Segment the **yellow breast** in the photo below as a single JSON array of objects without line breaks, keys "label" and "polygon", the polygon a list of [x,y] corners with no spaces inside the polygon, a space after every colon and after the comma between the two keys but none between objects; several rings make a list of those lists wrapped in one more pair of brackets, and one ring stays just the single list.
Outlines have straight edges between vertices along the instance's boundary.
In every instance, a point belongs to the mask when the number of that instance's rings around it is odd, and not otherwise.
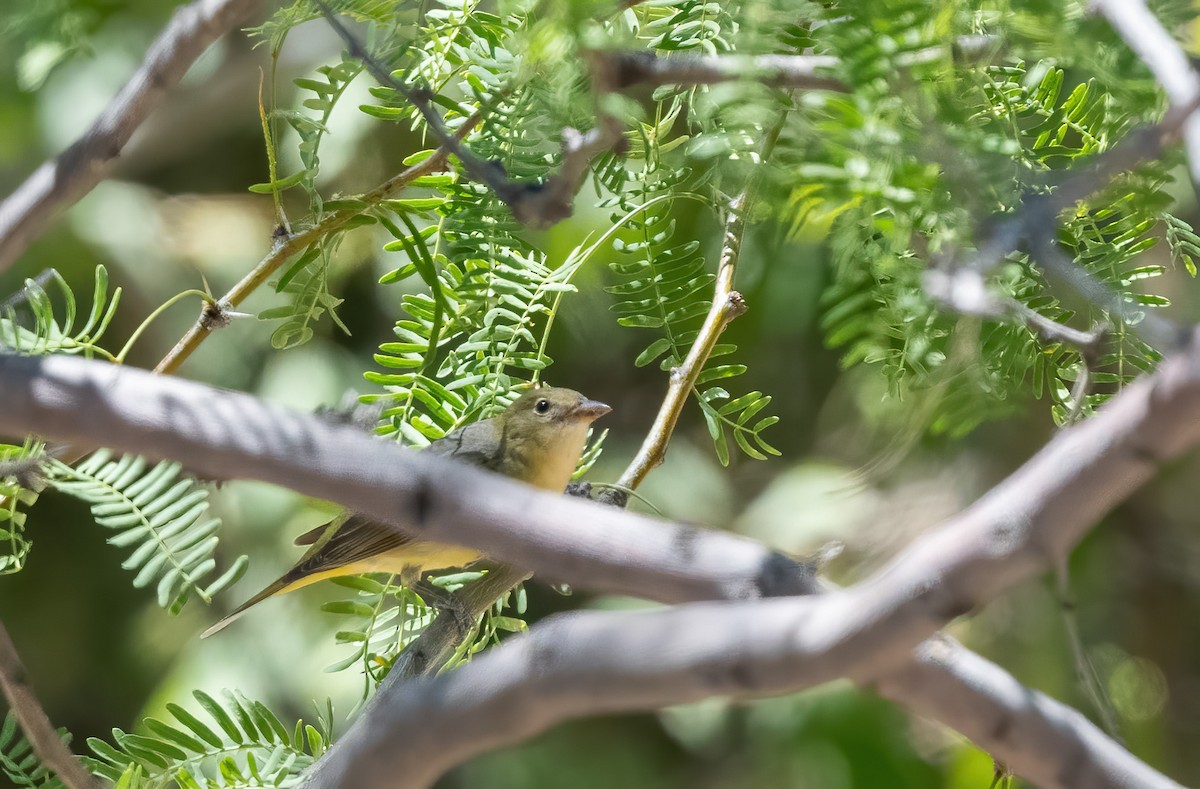
[{"label": "yellow breast", "polygon": [[532,474],[523,481],[535,486],[556,492],[562,492],[569,482],[584,448],[589,425],[582,423],[577,423],[569,426],[548,446],[541,449],[542,455],[532,466]]}]

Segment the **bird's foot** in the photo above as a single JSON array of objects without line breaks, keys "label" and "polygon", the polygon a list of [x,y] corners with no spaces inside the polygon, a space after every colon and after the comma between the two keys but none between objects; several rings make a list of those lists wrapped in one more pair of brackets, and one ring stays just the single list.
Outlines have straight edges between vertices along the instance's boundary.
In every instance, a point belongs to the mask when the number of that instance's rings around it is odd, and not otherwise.
[{"label": "bird's foot", "polygon": [[425,580],[414,583],[411,587],[428,605],[438,611],[442,615],[450,617],[453,621],[460,638],[465,638],[475,626],[475,619],[462,600],[452,593]]}]

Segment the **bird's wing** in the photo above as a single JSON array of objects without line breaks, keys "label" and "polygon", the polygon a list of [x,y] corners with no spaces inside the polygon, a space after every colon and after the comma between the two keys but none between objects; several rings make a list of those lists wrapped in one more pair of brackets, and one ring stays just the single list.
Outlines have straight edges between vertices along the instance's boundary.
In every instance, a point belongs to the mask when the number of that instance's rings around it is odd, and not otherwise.
[{"label": "bird's wing", "polygon": [[378,555],[411,542],[409,537],[371,521],[360,515],[351,515],[340,523],[336,521],[325,524],[302,535],[297,541],[307,540],[313,544],[296,565],[283,575],[205,631],[201,637],[206,638],[220,631],[254,605],[271,596],[294,588],[305,578],[348,565],[360,560]]},{"label": "bird's wing", "polygon": [[[303,584],[304,579],[354,564],[414,542],[412,538],[370,520],[362,515],[351,513],[344,520],[338,519],[314,528],[296,538],[295,544],[311,546],[295,566],[274,582],[203,633],[201,637],[206,637],[222,629],[252,606],[272,595],[287,591]],[[504,451],[504,437],[498,420],[489,419],[466,426],[432,443],[423,451],[496,471]]]},{"label": "bird's wing", "polygon": [[336,521],[336,519],[326,522],[302,534],[295,539],[293,544],[299,546],[311,545],[315,544]]},{"label": "bird's wing", "polygon": [[433,455],[452,458],[457,461],[494,470],[502,453],[503,438],[497,419],[489,419],[470,424],[434,441],[422,451]]},{"label": "bird's wing", "polygon": [[309,550],[285,576],[290,581],[348,565],[367,558],[373,557],[411,542],[412,538],[358,514],[352,514],[336,528],[320,527],[297,539],[306,539],[314,532],[320,532]]}]

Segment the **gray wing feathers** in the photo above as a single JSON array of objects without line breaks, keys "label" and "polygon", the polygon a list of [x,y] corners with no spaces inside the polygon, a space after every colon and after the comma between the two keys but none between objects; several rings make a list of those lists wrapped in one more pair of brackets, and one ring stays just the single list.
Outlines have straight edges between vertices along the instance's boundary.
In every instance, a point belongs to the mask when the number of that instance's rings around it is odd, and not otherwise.
[{"label": "gray wing feathers", "polygon": [[448,457],[458,461],[494,470],[501,448],[502,436],[498,435],[496,419],[490,419],[470,424],[433,442],[423,451],[437,456]]}]

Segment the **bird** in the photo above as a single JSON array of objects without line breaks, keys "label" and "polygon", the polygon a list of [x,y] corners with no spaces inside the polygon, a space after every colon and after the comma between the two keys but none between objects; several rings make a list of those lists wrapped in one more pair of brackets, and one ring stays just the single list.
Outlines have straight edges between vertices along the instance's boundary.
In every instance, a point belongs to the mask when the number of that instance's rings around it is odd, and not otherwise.
[{"label": "bird", "polygon": [[[421,451],[484,468],[540,488],[560,492],[566,488],[582,454],[590,424],[612,410],[607,404],[589,399],[575,390],[559,387],[544,387],[525,391],[502,414],[460,428],[431,443]],[[294,544],[311,546],[291,569],[209,628],[200,637],[206,638],[221,630],[261,601],[328,578],[371,572],[386,572],[399,575],[401,584],[411,588],[427,571],[466,566],[484,557],[472,548],[416,539],[358,513],[348,512],[297,537]]]}]

